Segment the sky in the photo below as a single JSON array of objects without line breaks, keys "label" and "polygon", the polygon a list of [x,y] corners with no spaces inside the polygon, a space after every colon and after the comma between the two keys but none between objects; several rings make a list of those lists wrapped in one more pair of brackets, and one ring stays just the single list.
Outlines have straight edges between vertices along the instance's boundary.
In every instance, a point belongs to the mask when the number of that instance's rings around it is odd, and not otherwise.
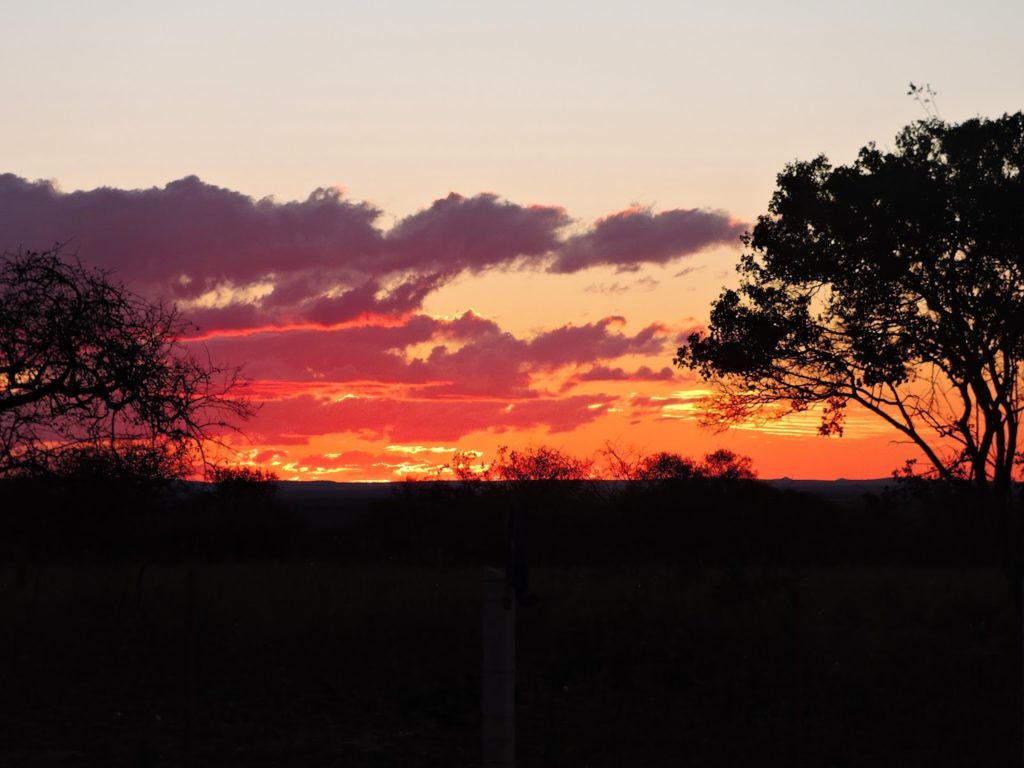
[{"label": "sky", "polygon": [[889,147],[900,128],[925,114],[907,92],[908,82],[931,83],[941,117],[953,121],[1018,111],[1024,104],[1023,4],[1016,2],[581,3],[353,2],[241,3],[1,2],[0,250],[40,249],[65,240],[85,263],[110,268],[140,294],[174,303],[197,327],[190,346],[220,364],[242,366],[261,411],[232,443],[237,459],[269,467],[285,479],[392,480],[429,473],[461,449],[490,458],[498,448],[549,445],[583,456],[609,445],[639,454],[667,450],[695,457],[723,446],[750,456],[762,477],[884,477],[916,453],[870,417],[853,414],[844,438],[818,438],[814,414],[767,426],[709,432],[696,421],[707,385],[671,364],[684,337],[707,322],[710,303],[734,282],[740,235],[766,208],[777,175],[788,162],[821,154],[846,163],[870,140]]}]

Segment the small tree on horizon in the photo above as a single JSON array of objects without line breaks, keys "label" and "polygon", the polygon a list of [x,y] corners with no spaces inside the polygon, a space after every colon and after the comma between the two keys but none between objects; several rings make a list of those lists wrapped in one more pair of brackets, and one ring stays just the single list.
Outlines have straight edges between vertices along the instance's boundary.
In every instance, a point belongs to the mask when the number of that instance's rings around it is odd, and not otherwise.
[{"label": "small tree on horizon", "polygon": [[698,476],[714,479],[727,480],[753,480],[757,479],[757,473],[754,469],[752,458],[738,454],[728,449],[719,449],[706,455],[703,460],[696,468]]},{"label": "small tree on horizon", "polygon": [[520,449],[510,449],[506,446],[499,446],[495,462],[488,468],[492,479],[510,482],[547,482],[579,480],[587,480],[591,478],[592,462],[578,458],[550,446],[542,445]]}]

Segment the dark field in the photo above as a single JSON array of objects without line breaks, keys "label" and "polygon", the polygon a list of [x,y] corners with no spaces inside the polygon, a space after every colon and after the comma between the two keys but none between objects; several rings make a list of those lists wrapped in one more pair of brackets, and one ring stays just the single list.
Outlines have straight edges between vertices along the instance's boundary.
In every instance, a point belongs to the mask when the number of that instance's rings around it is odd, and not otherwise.
[{"label": "dark field", "polygon": [[519,608],[517,746],[520,765],[989,766],[1020,762],[1020,666],[1015,615],[1004,578],[985,558],[984,535],[973,536],[972,516],[918,501],[879,499],[841,506],[747,485],[600,492],[584,489],[491,491],[424,488],[352,510],[338,528],[309,527],[307,511],[259,495],[218,497],[136,514],[133,524],[115,510],[84,526],[78,513],[10,524],[0,574],[0,765],[450,766],[479,764],[482,564],[501,559],[504,505],[522,506],[530,549],[530,585],[540,602]]}]

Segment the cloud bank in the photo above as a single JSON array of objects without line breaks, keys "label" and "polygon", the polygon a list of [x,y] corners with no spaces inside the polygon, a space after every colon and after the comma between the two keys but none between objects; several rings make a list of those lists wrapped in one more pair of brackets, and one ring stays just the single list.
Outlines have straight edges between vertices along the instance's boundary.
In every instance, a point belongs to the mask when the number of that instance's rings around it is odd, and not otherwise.
[{"label": "cloud bank", "polygon": [[[225,364],[245,364],[245,373],[257,380],[296,383],[324,381],[342,383],[402,385],[411,397],[497,397],[536,398],[545,394],[533,385],[536,378],[560,369],[589,366],[591,373],[580,376],[580,381],[665,379],[665,373],[643,368],[633,374],[604,367],[601,363],[629,355],[671,355],[674,334],[661,324],[652,324],[632,334],[623,331],[624,318],[610,317],[583,325],[569,324],[522,339],[502,330],[498,325],[469,311],[456,319],[439,319],[419,314],[395,326],[358,326],[331,330],[297,329],[286,332],[264,332],[247,336],[219,336],[203,342],[210,355]],[[430,348],[422,354],[414,353],[417,346]]]},{"label": "cloud bank", "polygon": [[662,264],[723,243],[735,242],[743,227],[722,211],[630,209],[610,215],[582,229],[558,206],[516,204],[489,192],[467,197],[452,193],[384,230],[379,224],[383,212],[371,203],[350,200],[337,188],[319,188],[302,201],[259,200],[190,176],[156,188],[128,190],[107,187],[64,193],[53,183],[4,174],[0,178],[0,249],[45,249],[58,242],[69,243],[86,263],[110,269],[139,292],[177,302],[204,331],[303,324],[331,326],[369,316],[401,317],[420,309],[426,296],[462,274],[496,269],[529,268],[567,274],[599,265],[632,271],[645,264]]},{"label": "cloud bank", "polygon": [[[628,209],[583,226],[556,205],[518,205],[489,192],[467,197],[452,193],[385,229],[383,212],[371,203],[350,200],[340,189],[320,188],[301,201],[258,200],[190,176],[160,187],[136,190],[107,188],[65,193],[52,183],[0,174],[0,250],[44,249],[63,241],[88,265],[106,268],[140,294],[173,302],[200,329],[188,343],[222,365],[241,365],[250,383],[246,394],[263,406],[246,431],[257,443],[252,460],[271,465],[348,473],[364,468],[373,477],[414,470],[424,459],[398,455],[380,442],[452,447],[470,434],[562,434],[618,412],[641,419],[644,403],[627,399],[626,391],[680,380],[677,372],[654,361],[667,361],[677,346],[680,330],[658,323],[632,329],[621,315],[546,328],[521,338],[473,311],[444,319],[422,313],[425,298],[461,275],[525,268],[559,275],[599,266],[629,272],[647,264],[663,264],[736,239],[743,227],[718,211]],[[587,290],[613,294],[656,287],[653,277],[633,276],[620,282],[596,282]],[[327,434],[339,447],[319,454],[289,452]]]}]

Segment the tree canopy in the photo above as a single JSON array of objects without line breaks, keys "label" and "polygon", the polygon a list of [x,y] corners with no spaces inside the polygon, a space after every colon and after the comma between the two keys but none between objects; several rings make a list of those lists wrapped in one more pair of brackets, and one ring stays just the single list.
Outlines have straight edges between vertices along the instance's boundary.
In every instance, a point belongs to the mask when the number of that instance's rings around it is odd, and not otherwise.
[{"label": "tree canopy", "polygon": [[188,327],[174,308],[136,296],[101,270],[89,269],[57,248],[48,251],[5,254],[0,259],[0,476],[41,472],[65,474],[98,471],[102,475],[141,474],[154,477],[173,477],[189,473],[197,459],[203,459],[206,442],[253,413],[251,405],[233,394],[239,383],[239,370],[217,366],[198,357],[179,341]]},{"label": "tree canopy", "polygon": [[868,144],[849,165],[833,165],[825,156],[794,162],[781,171],[768,210],[743,239],[747,249],[738,266],[740,286],[723,291],[712,307],[708,331],[691,335],[673,362],[717,383],[721,394],[712,401],[707,420],[719,424],[779,416],[822,404],[821,434],[842,434],[845,408],[851,401],[878,415],[920,449],[935,475],[1008,498],[1019,447],[1024,339],[1024,112],[993,119],[975,118],[956,125],[931,117],[903,128],[891,149]]}]

